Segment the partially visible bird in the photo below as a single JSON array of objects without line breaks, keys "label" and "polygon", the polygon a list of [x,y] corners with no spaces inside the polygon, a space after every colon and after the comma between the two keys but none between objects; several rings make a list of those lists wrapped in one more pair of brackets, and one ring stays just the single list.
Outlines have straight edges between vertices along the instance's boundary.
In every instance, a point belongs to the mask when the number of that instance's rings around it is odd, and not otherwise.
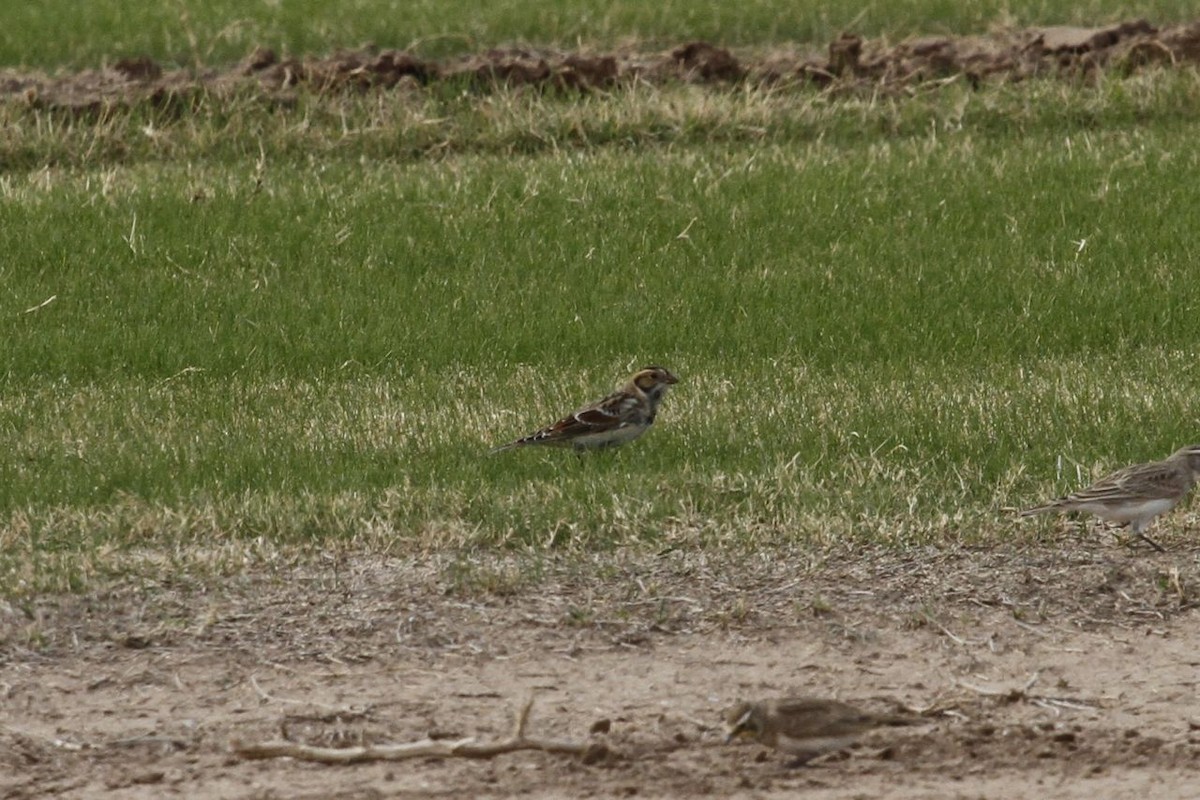
[{"label": "partially visible bird", "polygon": [[1187,445],[1164,460],[1130,466],[1113,473],[1074,493],[1021,511],[1021,517],[1050,512],[1081,511],[1091,513],[1106,521],[1130,525],[1132,533],[1160,552],[1164,551],[1163,547],[1145,535],[1144,530],[1157,516],[1175,507],[1200,478],[1200,445]]},{"label": "partially visible bird", "polygon": [[678,382],[678,378],[668,370],[659,366],[647,366],[634,374],[624,386],[601,400],[581,408],[560,420],[535,432],[493,449],[493,453],[515,448],[534,445],[551,446],[571,446],[578,450],[610,447],[633,440],[648,430],[655,420],[658,408],[668,388]]},{"label": "partially visible bird", "polygon": [[805,697],[791,697],[753,702],[741,702],[726,712],[726,744],[740,737],[753,738],[763,744],[797,757],[788,766],[800,766],[824,753],[844,748],[855,742],[864,733],[877,727],[917,725],[926,722],[922,717],[868,713],[840,701]]}]

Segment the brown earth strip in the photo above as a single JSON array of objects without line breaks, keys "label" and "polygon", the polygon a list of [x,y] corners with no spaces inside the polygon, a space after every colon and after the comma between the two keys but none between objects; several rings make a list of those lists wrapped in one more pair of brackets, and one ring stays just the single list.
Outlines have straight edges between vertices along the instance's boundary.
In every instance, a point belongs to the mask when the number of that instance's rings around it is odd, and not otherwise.
[{"label": "brown earth strip", "polygon": [[739,55],[705,42],[689,42],[664,52],[618,51],[610,53],[572,52],[518,47],[497,49],[446,60],[423,59],[408,52],[369,47],[325,56],[280,57],[269,48],[259,48],[232,69],[170,69],[148,58],[122,58],[106,68],[56,76],[10,70],[0,71],[0,98],[17,99],[35,108],[87,113],[145,102],[163,106],[197,94],[253,90],[277,100],[287,100],[299,86],[320,92],[384,90],[399,86],[417,87],[446,82],[485,91],[498,86],[532,86],[555,90],[586,91],[640,83],[761,84],[797,83],[836,88],[872,87],[897,88],[961,75],[974,85],[984,81],[1019,81],[1041,76],[1085,77],[1105,68],[1130,72],[1151,65],[1175,66],[1200,63],[1200,21],[1161,29],[1142,19],[1097,28],[1055,27],[1003,30],[981,36],[938,36],[914,38],[897,43],[842,33],[823,54],[781,49],[766,55]]}]

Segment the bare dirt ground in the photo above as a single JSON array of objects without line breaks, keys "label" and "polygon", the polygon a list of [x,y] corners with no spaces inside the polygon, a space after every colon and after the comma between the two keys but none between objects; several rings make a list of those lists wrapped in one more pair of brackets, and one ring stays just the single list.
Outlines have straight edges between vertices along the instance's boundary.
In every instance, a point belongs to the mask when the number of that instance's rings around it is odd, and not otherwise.
[{"label": "bare dirt ground", "polygon": [[[9,798],[544,797],[721,797],[1074,798],[1195,798],[1200,779],[1200,593],[1200,547],[1175,540],[1166,555],[1126,549],[1092,532],[1067,543],[982,550],[783,552],[737,556],[691,552],[478,562],[348,556],[221,581],[124,583],[94,594],[0,604],[0,796]],[[876,710],[909,709],[927,717],[924,727],[873,733],[856,747],[795,770],[756,743],[722,744],[719,715],[733,701],[790,693],[836,697]],[[411,742],[431,737],[504,738],[517,708],[532,691],[536,696],[529,734],[604,745],[597,760],[526,751],[480,760],[453,758],[339,766],[237,757],[230,743],[281,739],[333,747]]]},{"label": "bare dirt ground", "polygon": [[170,68],[145,57],[123,57],[103,69],[56,75],[16,70],[0,70],[0,98],[16,99],[34,108],[90,115],[143,102],[184,110],[190,97],[257,92],[274,103],[291,101],[298,86],[324,92],[418,87],[450,81],[484,90],[497,86],[526,86],[582,91],[634,84],[676,81],[717,84],[756,84],[807,83],[838,89],[903,90],[928,81],[965,79],[975,86],[984,81],[1017,81],[1040,76],[1087,77],[1107,68],[1128,72],[1152,65],[1200,64],[1200,22],[1161,28],[1141,19],[1100,27],[1003,28],[982,36],[925,36],[896,42],[844,33],[822,52],[810,47],[778,48],[769,53],[736,53],[705,42],[691,42],[658,52],[629,47],[615,52],[565,51],[531,47],[507,47],[446,60],[425,59],[408,52],[367,47],[331,55],[282,57],[267,48],[258,48],[241,63],[228,68],[198,67]]}]

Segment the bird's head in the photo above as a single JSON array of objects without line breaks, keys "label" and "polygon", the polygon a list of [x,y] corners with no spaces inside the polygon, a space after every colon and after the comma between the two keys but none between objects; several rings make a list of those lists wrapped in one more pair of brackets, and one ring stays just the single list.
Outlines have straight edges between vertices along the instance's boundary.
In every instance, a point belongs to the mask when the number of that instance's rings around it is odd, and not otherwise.
[{"label": "bird's head", "polygon": [[741,702],[727,710],[725,717],[725,742],[729,743],[739,738],[756,738],[762,733],[763,725],[763,716],[762,709],[756,704],[749,702]]},{"label": "bird's head", "polygon": [[1188,469],[1191,471],[1193,478],[1200,477],[1200,444],[1196,444],[1186,446],[1177,451],[1174,457],[1177,458],[1185,459]]},{"label": "bird's head", "polygon": [[663,367],[651,365],[643,368],[633,375],[631,382],[639,389],[648,395],[658,396],[665,392],[668,386],[678,383],[678,377]]}]

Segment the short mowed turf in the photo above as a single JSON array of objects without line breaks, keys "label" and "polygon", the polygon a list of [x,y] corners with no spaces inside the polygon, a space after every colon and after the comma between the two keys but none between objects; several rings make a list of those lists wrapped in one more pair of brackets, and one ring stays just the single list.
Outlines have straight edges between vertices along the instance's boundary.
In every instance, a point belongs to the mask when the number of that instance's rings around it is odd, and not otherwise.
[{"label": "short mowed turf", "polygon": [[[772,546],[852,540],[896,545],[1004,542],[1054,533],[1053,522],[1017,523],[1009,509],[1067,490],[1103,470],[1158,457],[1199,438],[1195,347],[1200,338],[1195,208],[1200,207],[1200,75],[1189,67],[973,87],[960,80],[919,91],[824,93],[814,86],[639,85],[585,94],[437,88],[349,95],[305,91],[288,107],[237,96],[197,100],[187,115],[137,106],[94,119],[5,104],[0,204],[0,591],[12,595],[80,588],[145,569],[238,569],[255,560],[349,548],[381,552]],[[583,456],[552,450],[487,451],[605,393],[643,363],[661,363],[681,376],[652,431],[631,446]],[[1164,544],[1183,534],[1168,518]]]}]

